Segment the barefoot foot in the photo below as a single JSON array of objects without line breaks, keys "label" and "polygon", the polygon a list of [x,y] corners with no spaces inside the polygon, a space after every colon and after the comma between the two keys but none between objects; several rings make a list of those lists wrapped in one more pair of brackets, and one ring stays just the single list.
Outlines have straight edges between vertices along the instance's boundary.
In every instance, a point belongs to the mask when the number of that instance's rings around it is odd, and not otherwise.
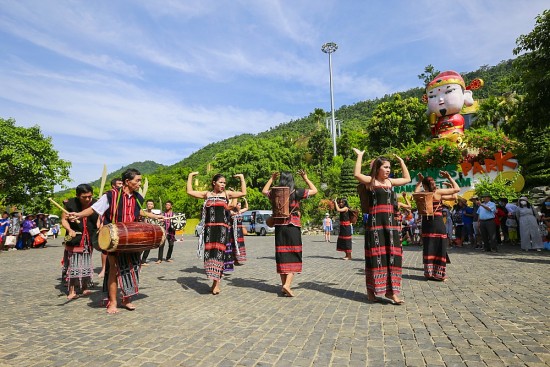
[{"label": "barefoot foot", "polygon": [[390,300],[392,304],[397,305],[401,305],[405,303],[405,301],[400,299],[395,295],[390,295],[386,294],[385,297]]},{"label": "barefoot foot", "polygon": [[290,288],[286,287],[287,286],[282,286],[281,290],[284,295],[288,297],[294,297],[294,295]]},{"label": "barefoot foot", "polygon": [[118,307],[117,309],[117,304],[112,302],[108,302],[107,305],[107,313],[110,314],[114,314],[119,312]]}]

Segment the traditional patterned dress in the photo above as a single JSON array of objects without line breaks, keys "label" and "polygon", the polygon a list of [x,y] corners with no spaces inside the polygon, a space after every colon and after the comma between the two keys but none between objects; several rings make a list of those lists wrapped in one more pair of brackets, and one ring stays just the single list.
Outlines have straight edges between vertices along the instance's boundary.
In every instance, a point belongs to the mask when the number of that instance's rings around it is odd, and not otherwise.
[{"label": "traditional patterned dress", "polygon": [[[92,254],[93,250],[91,238],[97,231],[97,224],[98,216],[95,212],[91,215],[81,219],[80,223],[73,222],[69,222],[70,228],[77,233],[76,239],[81,238],[79,245],[75,246],[65,246],[63,265],[64,268],[62,272],[68,287],[72,280],[78,280],[80,288],[83,288],[83,284],[87,286],[91,284],[93,275]],[[73,198],[64,202],[65,208],[70,212],[79,212],[83,210],[82,206],[78,198]],[[94,199],[91,204],[95,203]]]},{"label": "traditional patterned dress", "polygon": [[[122,222],[120,223],[137,222],[140,217],[140,212],[144,199],[139,193],[134,192],[130,197],[120,189],[113,189],[106,193],[109,204],[109,208],[104,214],[104,224]],[[122,293],[123,297],[129,297],[139,293],[139,272],[141,264],[141,252],[129,253],[110,252],[107,256],[116,256],[117,272],[117,281]],[[107,261],[103,287],[104,292],[109,291],[107,286],[110,268],[109,261]]]},{"label": "traditional patterned dress", "polygon": [[210,196],[205,200],[202,212],[202,219],[204,224],[203,231],[199,236],[199,250],[198,254],[204,261],[204,265],[207,277],[214,280],[220,280],[224,271],[224,263],[226,247],[229,241],[228,236],[228,230],[229,226],[226,212],[227,210],[228,199],[225,197]]},{"label": "traditional patterned dress", "polygon": [[341,251],[346,253],[346,255],[351,254],[352,250],[352,229],[350,220],[349,215],[349,210],[347,211],[339,213],[340,226],[339,227],[339,234],[337,240],[336,247],[337,251]]},{"label": "traditional patterned dress", "polygon": [[242,214],[233,212],[232,211],[233,215],[231,217],[231,226],[232,232],[231,241],[233,248],[233,254],[235,259],[238,263],[242,263],[246,261],[246,249],[244,240],[243,227],[243,219]]},{"label": "traditional patterned dress", "polygon": [[[309,190],[305,189],[296,189],[290,196],[289,204],[290,206],[290,217],[286,219],[275,218],[275,252],[277,273],[282,274],[297,273],[301,273],[302,269],[302,251],[301,224],[300,220],[301,214],[299,210],[300,206],[300,200],[307,199],[309,195]],[[268,195],[271,199],[271,190]]]},{"label": "traditional patterned dress", "polygon": [[226,218],[228,225],[227,230],[226,243],[226,247],[224,253],[224,274],[230,273],[234,271],[235,256],[234,255],[233,238],[234,234],[232,225],[231,224],[231,211],[226,209]]},{"label": "traditional patterned dress", "polygon": [[438,201],[433,200],[434,215],[422,215],[422,230],[423,252],[424,275],[427,279],[444,280],[446,276],[447,250],[448,238],[445,225],[442,214],[443,208]]},{"label": "traditional patterned dress", "polygon": [[394,217],[394,204],[392,201],[392,190],[391,186],[372,186],[367,192],[369,199],[369,216],[366,224],[365,241],[365,262],[366,284],[368,290],[373,292],[377,295],[386,294],[399,294],[401,290],[402,270],[402,249],[400,241],[400,228],[399,223],[396,223]]}]

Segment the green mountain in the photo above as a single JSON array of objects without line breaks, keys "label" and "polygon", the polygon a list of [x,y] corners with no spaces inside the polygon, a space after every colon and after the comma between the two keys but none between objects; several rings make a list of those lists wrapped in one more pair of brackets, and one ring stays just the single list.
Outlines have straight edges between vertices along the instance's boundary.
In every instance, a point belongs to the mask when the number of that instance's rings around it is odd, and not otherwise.
[{"label": "green mountain", "polygon": [[[107,176],[106,185],[108,185],[111,179],[121,177],[123,172],[130,168],[134,168],[141,172],[143,176],[144,175],[151,174],[162,168],[167,166],[149,160],[147,161],[139,162],[135,162],[110,173],[109,172]],[[101,176],[100,178],[90,183],[91,186],[95,187],[99,187],[101,183]]]}]

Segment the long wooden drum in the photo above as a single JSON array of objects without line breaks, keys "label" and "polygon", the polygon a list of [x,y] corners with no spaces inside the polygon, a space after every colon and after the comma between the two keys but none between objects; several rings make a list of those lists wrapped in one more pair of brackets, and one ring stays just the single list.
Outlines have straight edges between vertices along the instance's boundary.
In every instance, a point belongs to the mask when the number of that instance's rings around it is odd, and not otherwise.
[{"label": "long wooden drum", "polygon": [[139,252],[157,248],[164,243],[166,237],[164,228],[158,225],[141,222],[131,222],[129,223],[112,223],[104,226],[100,229],[98,237],[98,244],[101,249],[108,252]]},{"label": "long wooden drum", "polygon": [[288,218],[290,215],[289,198],[290,200],[290,187],[282,186],[271,187],[272,218]]}]

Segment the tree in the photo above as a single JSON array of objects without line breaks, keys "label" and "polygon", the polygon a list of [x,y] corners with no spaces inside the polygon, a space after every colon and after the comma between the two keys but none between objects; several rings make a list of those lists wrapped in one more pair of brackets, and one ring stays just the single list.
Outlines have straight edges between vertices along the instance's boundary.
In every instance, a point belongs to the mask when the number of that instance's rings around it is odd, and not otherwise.
[{"label": "tree", "polygon": [[313,135],[309,138],[308,145],[308,152],[312,154],[312,159],[311,163],[316,166],[321,179],[323,179],[323,174],[325,166],[331,151],[330,135],[327,129],[323,127],[316,130]]},{"label": "tree", "polygon": [[512,51],[516,55],[521,55],[514,61],[514,65],[519,75],[522,87],[522,92],[525,98],[521,104],[517,123],[510,127],[514,133],[520,134],[523,129],[528,126],[538,129],[548,126],[550,113],[550,10],[545,10],[542,14],[536,17],[536,26],[529,34],[520,36],[516,41],[517,47]]},{"label": "tree", "polygon": [[537,185],[547,185],[550,179],[550,172],[548,165],[550,158],[549,138],[550,130],[550,20],[550,10],[545,10],[542,14],[536,17],[536,24],[534,28],[529,34],[520,36],[516,41],[517,46],[513,51],[515,55],[519,55],[513,64],[519,77],[521,87],[520,92],[524,97],[518,101],[519,109],[510,123],[504,125],[504,130],[513,136],[528,143],[518,156],[523,165],[527,188]]},{"label": "tree", "polygon": [[424,72],[423,73],[418,75],[418,78],[423,81],[425,86],[435,78],[440,72],[440,71],[435,69],[433,65],[430,64],[424,68]]},{"label": "tree", "polygon": [[70,162],[60,159],[57,151],[53,149],[51,138],[43,136],[38,125],[27,128],[16,126],[13,119],[0,119],[0,203],[12,205],[30,205],[35,208],[39,209],[41,205],[46,203],[47,196],[52,194],[55,185],[61,185],[64,181],[69,179]]},{"label": "tree", "polygon": [[399,147],[411,141],[418,142],[425,140],[430,135],[426,113],[426,106],[420,102],[417,98],[412,98],[402,99],[400,95],[396,94],[392,101],[380,103],[377,107],[369,123],[368,129],[369,133],[369,142],[370,148],[374,153],[381,154],[386,152],[392,148]]},{"label": "tree", "polygon": [[326,114],[324,110],[320,108],[316,108],[314,111],[313,115],[316,122],[316,128],[318,129],[322,127],[323,124],[324,126],[324,122],[326,115]]}]

